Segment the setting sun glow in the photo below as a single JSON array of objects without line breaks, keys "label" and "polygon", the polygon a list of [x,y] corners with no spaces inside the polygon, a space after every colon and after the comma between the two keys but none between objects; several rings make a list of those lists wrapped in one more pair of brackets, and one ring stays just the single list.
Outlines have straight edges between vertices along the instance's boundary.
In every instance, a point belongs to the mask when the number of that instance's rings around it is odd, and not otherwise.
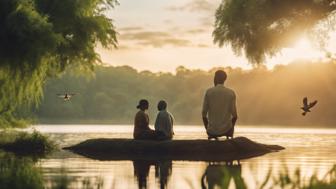
[{"label": "setting sun glow", "polygon": [[296,43],[295,42],[294,48],[299,49],[305,50],[312,49],[312,45],[309,40],[305,37],[300,38]]},{"label": "setting sun glow", "polygon": [[266,65],[270,68],[271,68],[278,64],[287,64],[292,62],[296,60],[307,60],[311,61],[320,60],[324,60],[325,58],[325,53],[317,48],[313,44],[309,38],[305,36],[304,36],[300,38],[299,38],[291,47],[285,48],[278,54],[275,56],[267,60],[268,65]]},{"label": "setting sun glow", "polygon": [[294,45],[292,48],[289,48],[292,53],[294,59],[318,59],[323,57],[323,53],[319,50],[313,46],[312,42],[306,37],[301,37]]},{"label": "setting sun glow", "polygon": [[[129,0],[124,0],[123,3],[108,14],[114,21],[119,34],[119,49],[111,51],[107,49],[98,48],[98,52],[105,63],[115,66],[128,65],[140,71],[147,70],[155,72],[175,72],[176,67],[181,66],[191,69],[199,69],[208,70],[214,67],[240,67],[244,69],[249,69],[253,68],[244,55],[236,55],[229,45],[222,48],[217,47],[213,42],[212,36],[214,19],[213,13],[222,1],[218,0],[209,1],[209,7],[200,12],[198,11],[192,11],[181,7],[188,7],[188,0],[154,1],[156,2],[151,4],[151,9],[138,2],[136,7],[133,1]],[[309,37],[303,34],[294,43],[273,56],[268,56],[265,62],[267,67],[271,68],[279,64],[288,64],[300,60],[318,61],[324,59],[325,53],[321,51],[311,42]]]}]

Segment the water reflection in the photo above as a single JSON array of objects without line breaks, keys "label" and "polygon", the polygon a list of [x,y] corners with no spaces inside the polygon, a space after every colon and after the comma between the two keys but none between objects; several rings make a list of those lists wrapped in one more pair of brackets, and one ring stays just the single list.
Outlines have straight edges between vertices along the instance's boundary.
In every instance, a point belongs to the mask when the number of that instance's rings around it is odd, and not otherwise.
[{"label": "water reflection", "polygon": [[168,161],[163,161],[157,162],[159,163],[155,165],[155,173],[156,177],[159,181],[160,185],[160,189],[162,189],[166,188],[168,181],[172,173],[172,161],[170,161],[166,160]]},{"label": "water reflection", "polygon": [[146,189],[147,187],[147,180],[149,175],[150,167],[153,166],[155,167],[155,176],[159,183],[160,187],[160,189],[163,189],[167,187],[168,180],[172,173],[172,161],[170,160],[155,161],[141,160],[133,160],[134,174],[137,180],[138,186],[139,189]]},{"label": "water reflection", "polygon": [[235,188],[238,189],[246,189],[247,187],[245,182],[243,178],[242,177],[242,168],[239,160],[238,159],[236,163],[233,161],[221,163],[222,162],[217,162],[209,163],[202,177],[201,181],[202,189],[212,189],[217,188],[224,189],[228,189],[230,185],[231,180],[233,179]]},{"label": "water reflection", "polygon": [[0,151],[0,188],[3,189],[61,189],[79,188],[82,189],[99,189],[103,188],[104,183],[102,178],[90,177],[77,177],[69,176],[66,169],[61,169],[59,176],[55,176],[50,178],[46,178],[41,168],[38,164],[38,160],[34,157],[18,157],[13,154]]},{"label": "water reflection", "polygon": [[[46,175],[40,166],[39,160],[35,160],[28,157],[17,157],[11,154],[0,152],[0,188],[13,189],[78,189],[129,188],[137,188],[142,189],[149,188],[182,188],[176,187],[175,183],[170,183],[168,187],[168,182],[176,182],[171,178],[173,171],[173,162],[168,160],[159,160],[155,161],[141,160],[133,160],[132,162],[134,178],[137,182],[136,186],[126,186],[125,183],[116,184],[117,180],[124,179],[128,183],[127,177],[111,177],[111,172],[99,175],[79,175],[67,168],[58,169],[53,171],[53,175]],[[257,188],[271,188],[315,189],[327,189],[336,188],[336,165],[320,176],[317,172],[311,174],[307,177],[304,176],[305,170],[298,168],[292,169],[284,162],[280,170],[273,169],[270,165],[268,173],[260,178],[258,183],[249,182],[251,175],[242,174],[247,167],[247,165],[238,161],[230,162],[209,162],[200,176],[189,174],[199,181],[193,182],[192,188],[212,189],[216,188],[225,189],[234,188],[238,189]],[[148,179],[155,169],[155,177],[159,186],[152,187],[153,182]],[[125,171],[132,174],[132,170],[125,169]]]},{"label": "water reflection", "polygon": [[[42,188],[51,189],[58,188],[71,189],[94,188],[110,189],[123,188],[133,189],[143,187],[153,189],[161,187],[170,188],[185,188],[198,189],[204,187],[224,188],[223,184],[219,182],[230,177],[229,189],[237,188],[234,179],[243,181],[245,187],[251,189],[293,188],[297,189],[320,188],[336,189],[336,167],[332,167],[336,162],[336,134],[336,129],[330,130],[312,129],[294,129],[246,128],[238,128],[237,136],[244,136],[259,142],[269,144],[277,144],[287,147],[284,151],[246,160],[242,160],[240,166],[235,160],[234,165],[236,170],[232,171],[232,167],[224,162],[219,164],[204,162],[189,162],[179,161],[169,162],[160,169],[159,161],[149,163],[149,169],[136,169],[140,164],[129,161],[98,161],[90,159],[64,151],[59,152],[40,160],[4,160],[0,154],[0,189],[19,189],[20,183],[23,188]],[[43,127],[48,133],[57,132],[49,135],[63,147],[78,143],[90,138],[132,138],[132,127],[118,126],[63,126],[56,125]],[[199,139],[205,138],[203,127],[188,127],[177,128],[176,139]],[[92,129],[87,132],[83,131],[82,127]],[[74,132],[69,132],[61,128],[67,129],[71,128]],[[224,176],[229,173],[239,176]],[[16,172],[21,175],[13,176]],[[315,137],[317,132],[320,137]],[[98,131],[101,133],[89,133]]]},{"label": "water reflection", "polygon": [[0,187],[8,189],[43,189],[43,176],[40,168],[35,167],[35,163],[33,159],[24,157],[18,158],[13,155],[8,153],[0,152]]},{"label": "water reflection", "polygon": [[96,176],[77,176],[69,175],[70,171],[64,168],[61,168],[58,174],[51,177],[47,177],[45,174],[44,181],[44,189],[100,189],[104,188],[104,181],[102,177]]}]

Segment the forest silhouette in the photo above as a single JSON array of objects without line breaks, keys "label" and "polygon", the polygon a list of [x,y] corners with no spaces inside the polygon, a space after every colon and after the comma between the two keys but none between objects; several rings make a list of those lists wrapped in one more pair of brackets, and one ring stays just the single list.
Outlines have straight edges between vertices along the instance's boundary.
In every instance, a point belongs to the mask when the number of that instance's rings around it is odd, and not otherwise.
[{"label": "forest silhouette", "polygon": [[[40,106],[33,111],[38,121],[42,123],[96,123],[131,124],[136,111],[135,106],[138,100],[142,98],[148,99],[150,103],[149,114],[153,123],[156,113],[156,105],[159,100],[164,99],[169,103],[169,111],[173,113],[177,124],[201,124],[201,105],[205,90],[213,85],[213,73],[219,68],[214,68],[208,71],[187,69],[181,66],[176,69],[176,73],[154,73],[147,71],[139,72],[129,66],[115,67],[108,67],[98,66],[95,72],[95,76],[91,79],[83,76],[75,76],[69,72],[57,79],[49,79],[44,90],[44,97]],[[263,125],[330,126],[336,124],[335,110],[336,102],[335,95],[336,91],[333,86],[336,81],[335,71],[336,67],[335,63],[313,63],[305,61],[298,61],[288,65],[279,65],[270,70],[260,67],[249,70],[228,67],[224,68],[228,74],[226,85],[236,91],[239,120],[238,124],[247,125]],[[317,106],[305,117],[301,115],[302,98],[306,96],[312,100],[319,100]],[[61,92],[72,92],[80,93],[68,102],[65,102],[61,99],[57,98],[56,94]]]}]

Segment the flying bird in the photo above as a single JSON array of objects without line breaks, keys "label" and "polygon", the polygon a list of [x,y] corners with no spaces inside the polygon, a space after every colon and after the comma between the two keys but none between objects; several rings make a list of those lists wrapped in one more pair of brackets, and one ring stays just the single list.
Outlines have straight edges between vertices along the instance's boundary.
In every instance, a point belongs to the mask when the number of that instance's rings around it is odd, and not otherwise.
[{"label": "flying bird", "polygon": [[58,97],[63,98],[64,101],[68,101],[69,100],[75,95],[77,94],[75,93],[67,93],[63,94],[57,94]]},{"label": "flying bird", "polygon": [[311,101],[308,105],[308,101],[307,97],[304,97],[303,100],[303,107],[300,108],[304,111],[302,114],[304,117],[308,112],[312,112],[309,110],[316,105],[318,101],[316,100],[312,102]]}]

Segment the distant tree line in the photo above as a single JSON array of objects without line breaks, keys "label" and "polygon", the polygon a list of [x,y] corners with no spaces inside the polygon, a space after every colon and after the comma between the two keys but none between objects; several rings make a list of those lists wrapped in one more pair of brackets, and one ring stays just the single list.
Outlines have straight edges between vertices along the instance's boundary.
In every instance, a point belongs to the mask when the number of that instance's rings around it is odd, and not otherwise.
[{"label": "distant tree line", "polygon": [[[44,97],[40,106],[33,110],[34,114],[39,122],[44,123],[95,123],[132,124],[138,100],[144,98],[149,100],[150,104],[149,113],[153,124],[156,113],[156,105],[159,100],[164,99],[168,102],[168,109],[174,114],[177,124],[201,124],[201,109],[204,92],[208,88],[213,86],[213,75],[217,68],[208,71],[198,70],[190,70],[183,67],[178,67],[175,73],[154,73],[147,71],[139,72],[129,66],[115,67],[105,67],[101,66],[96,69],[93,77],[76,76],[68,72],[56,79],[49,79],[44,89]],[[226,85],[236,91],[239,117],[238,123],[246,125],[316,125],[331,126],[336,125],[336,90],[334,86],[336,82],[336,65],[332,63],[312,63],[298,62],[293,64],[277,66],[271,70],[261,67],[250,70],[243,70],[239,68],[224,68],[228,74]],[[301,115],[302,98],[306,96],[312,100],[317,99],[318,103],[306,117]],[[55,94],[69,92],[79,93],[69,101],[64,101]]]}]

